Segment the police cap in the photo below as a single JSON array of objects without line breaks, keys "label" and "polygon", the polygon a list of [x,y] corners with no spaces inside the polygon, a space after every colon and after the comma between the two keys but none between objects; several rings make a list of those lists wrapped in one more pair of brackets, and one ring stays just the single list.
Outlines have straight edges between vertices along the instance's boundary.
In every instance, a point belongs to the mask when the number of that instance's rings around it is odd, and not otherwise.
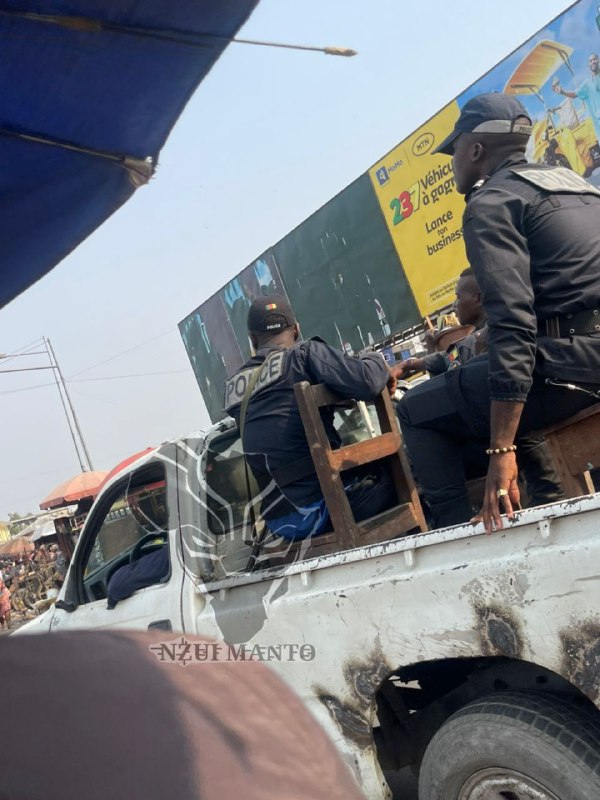
[{"label": "police cap", "polygon": [[248,315],[247,327],[250,333],[275,333],[292,326],[296,323],[294,312],[285,297],[277,295],[267,295],[255,299],[251,304]]},{"label": "police cap", "polygon": [[[472,98],[463,107],[453,130],[433,152],[453,155],[455,141],[461,133],[468,133],[519,134],[529,136],[532,131],[532,124],[530,115],[520,101],[513,96],[500,93],[485,93]],[[529,125],[516,122],[523,117],[529,119]]]}]

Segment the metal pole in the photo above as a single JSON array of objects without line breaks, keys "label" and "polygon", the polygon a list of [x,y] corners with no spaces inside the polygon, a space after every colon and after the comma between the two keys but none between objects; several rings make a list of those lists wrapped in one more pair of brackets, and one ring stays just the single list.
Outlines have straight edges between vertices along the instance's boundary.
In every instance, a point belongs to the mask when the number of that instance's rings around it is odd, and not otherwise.
[{"label": "metal pole", "polygon": [[[76,414],[61,371],[55,355],[49,338],[44,337],[44,342],[46,346],[50,360],[55,369],[55,378],[59,387],[59,391],[65,412],[69,421],[69,426],[76,448],[82,472],[86,471],[81,458],[75,439],[74,433],[71,426],[71,422],[65,404],[65,398],[69,407],[76,430],[87,461],[89,470],[93,472],[93,466]],[[64,392],[64,399],[60,389],[61,385]],[[56,374],[59,375],[57,380]]]}]

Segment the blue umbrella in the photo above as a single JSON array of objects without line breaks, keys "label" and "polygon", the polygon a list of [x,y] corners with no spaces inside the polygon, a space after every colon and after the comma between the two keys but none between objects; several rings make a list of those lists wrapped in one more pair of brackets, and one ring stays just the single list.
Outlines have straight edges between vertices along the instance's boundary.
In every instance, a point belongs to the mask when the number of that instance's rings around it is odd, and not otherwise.
[{"label": "blue umbrella", "polygon": [[49,271],[116,210],[153,174],[160,150],[189,99],[259,0],[28,0],[4,0],[0,14],[0,236],[2,259],[0,287],[0,308]]}]

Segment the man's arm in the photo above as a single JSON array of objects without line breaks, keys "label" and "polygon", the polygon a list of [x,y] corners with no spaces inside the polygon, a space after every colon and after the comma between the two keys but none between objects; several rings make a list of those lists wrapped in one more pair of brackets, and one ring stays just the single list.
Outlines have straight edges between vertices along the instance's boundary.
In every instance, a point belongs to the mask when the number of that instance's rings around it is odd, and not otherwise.
[{"label": "man's arm", "polygon": [[448,368],[448,364],[445,353],[432,353],[422,357],[412,357],[391,368],[396,370],[397,379],[401,379],[416,372],[427,371],[433,375],[438,375],[444,373]]},{"label": "man's arm", "polygon": [[368,401],[376,398],[391,380],[391,374],[383,356],[377,353],[369,353],[359,357],[351,357],[320,341],[310,340],[307,352],[307,368],[315,383],[323,383],[342,397]]},{"label": "man's arm", "polygon": [[552,86],[553,90],[557,93],[565,97],[572,99],[576,99],[578,96],[577,92],[567,90],[563,89],[561,85],[557,83]]},{"label": "man's arm", "polygon": [[537,320],[533,306],[534,295],[530,277],[530,256],[524,229],[524,220],[527,204],[523,197],[498,189],[482,190],[480,196],[475,195],[469,203],[464,219],[464,237],[468,258],[483,293],[487,322],[490,396],[492,400],[524,403],[531,386],[535,359],[537,332]]},{"label": "man's arm", "polygon": [[[472,197],[465,215],[464,234],[468,257],[484,295],[484,304],[488,320],[489,380],[491,403],[490,415],[491,425],[490,449],[498,449],[513,446],[525,400],[531,385],[535,360],[537,321],[533,306],[534,297],[530,277],[530,256],[524,231],[525,201],[520,197],[501,190],[490,189]],[[490,455],[482,516],[487,530],[501,526],[500,505],[511,517],[514,504],[519,502],[516,461],[513,452]],[[497,491],[508,491],[499,503]]]}]

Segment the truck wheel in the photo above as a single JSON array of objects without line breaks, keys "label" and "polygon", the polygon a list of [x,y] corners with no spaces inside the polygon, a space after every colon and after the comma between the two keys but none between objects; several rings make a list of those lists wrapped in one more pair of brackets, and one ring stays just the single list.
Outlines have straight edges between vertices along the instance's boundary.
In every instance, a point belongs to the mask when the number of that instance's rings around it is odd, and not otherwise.
[{"label": "truck wheel", "polygon": [[600,716],[568,699],[559,696],[527,691],[511,691],[488,696],[469,704],[457,712],[439,729],[426,750],[419,774],[419,800],[597,800],[600,796]]}]

